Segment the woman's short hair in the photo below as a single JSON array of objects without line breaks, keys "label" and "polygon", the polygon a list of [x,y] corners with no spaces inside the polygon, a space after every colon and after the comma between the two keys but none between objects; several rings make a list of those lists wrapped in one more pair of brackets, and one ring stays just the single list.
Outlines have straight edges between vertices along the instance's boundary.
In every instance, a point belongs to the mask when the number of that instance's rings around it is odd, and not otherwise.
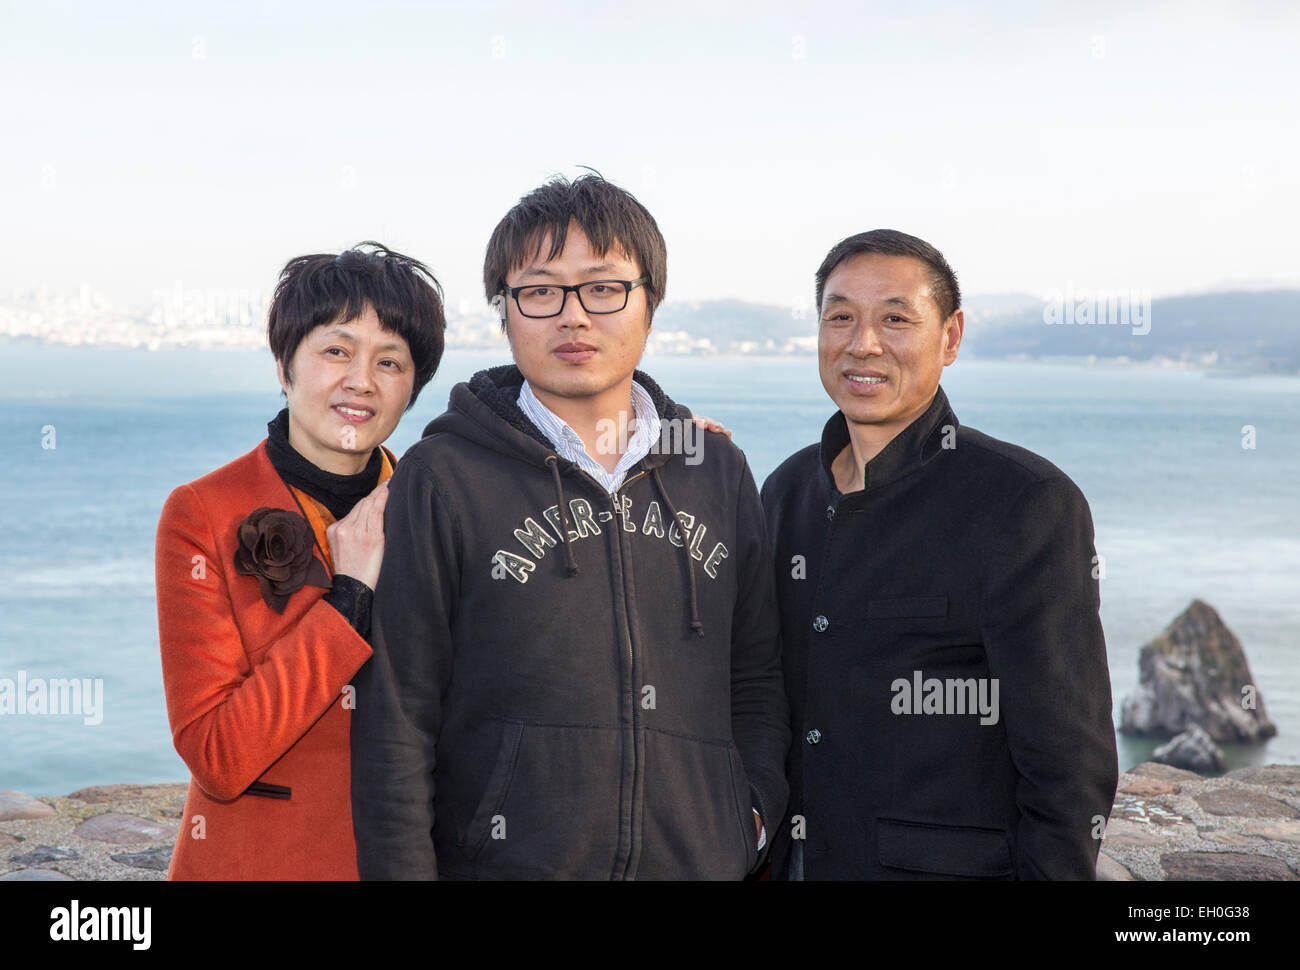
[{"label": "woman's short hair", "polygon": [[281,272],[268,313],[268,340],[272,353],[284,369],[286,378],[291,382],[290,362],[302,340],[316,327],[355,319],[372,306],[382,326],[404,338],[411,352],[415,371],[408,412],[436,371],[444,350],[445,313],[442,286],[424,264],[373,241],[366,241],[340,253],[303,255],[288,261]]}]

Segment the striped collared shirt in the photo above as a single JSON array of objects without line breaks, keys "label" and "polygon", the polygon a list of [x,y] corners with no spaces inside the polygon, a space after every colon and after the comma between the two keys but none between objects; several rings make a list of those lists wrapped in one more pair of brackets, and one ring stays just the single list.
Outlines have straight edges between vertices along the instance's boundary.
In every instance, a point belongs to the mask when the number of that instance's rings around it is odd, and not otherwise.
[{"label": "striped collared shirt", "polygon": [[567,424],[537,399],[526,379],[519,392],[518,404],[525,415],[554,446],[559,456],[576,464],[590,475],[612,495],[622,484],[628,471],[649,454],[652,446],[659,438],[660,426],[657,412],[648,392],[633,380],[631,387],[631,396],[635,419],[629,426],[627,445],[612,473],[608,471],[588,453],[580,436]]}]

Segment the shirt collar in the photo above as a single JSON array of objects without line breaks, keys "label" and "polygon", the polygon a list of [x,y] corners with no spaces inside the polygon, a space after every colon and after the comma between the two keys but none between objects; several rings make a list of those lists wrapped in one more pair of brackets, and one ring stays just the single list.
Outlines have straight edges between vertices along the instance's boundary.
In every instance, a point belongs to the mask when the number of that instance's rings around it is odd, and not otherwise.
[{"label": "shirt collar", "polygon": [[[523,379],[519,393],[519,406],[526,415],[545,418],[538,425],[539,429],[563,457],[585,453],[585,444],[575,430],[541,402],[532,390],[528,380]],[[634,432],[628,440],[627,455],[638,461],[649,453],[651,442],[659,436],[659,417],[653,400],[648,391],[634,380],[631,385],[631,398],[636,425]]]},{"label": "shirt collar", "polygon": [[[959,424],[941,385],[928,408],[888,443],[885,448],[865,465],[864,491],[879,489],[910,474],[929,461],[943,449],[944,438],[950,428],[954,433]],[[820,451],[821,462],[826,479],[833,491],[838,491],[830,465],[843,449],[851,443],[846,419],[842,411],[837,411],[824,426]]]}]

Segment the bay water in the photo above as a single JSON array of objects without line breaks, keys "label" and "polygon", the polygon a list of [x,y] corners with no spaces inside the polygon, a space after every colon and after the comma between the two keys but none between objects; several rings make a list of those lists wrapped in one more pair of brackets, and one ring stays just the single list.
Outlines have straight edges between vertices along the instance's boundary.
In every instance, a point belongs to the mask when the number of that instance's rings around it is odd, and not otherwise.
[{"label": "bay water", "polygon": [[[270,352],[119,349],[13,344],[0,346],[0,491],[0,677],[102,679],[103,719],[35,714],[0,716],[0,788],[55,795],[96,784],[185,780],[189,773],[172,748],[163,695],[154,597],[153,544],[160,508],[171,490],[254,448],[282,404]],[[1207,372],[963,359],[945,372],[943,385],[961,422],[1044,455],[1071,476],[1089,499],[1105,569],[1100,591],[1116,707],[1137,683],[1137,651],[1197,596],[1214,606],[1241,640],[1278,737],[1262,744],[1224,746],[1231,766],[1300,761],[1300,376],[1223,377]],[[821,386],[815,358],[647,357],[641,365],[675,399],[731,428],[759,484],[790,453],[816,441],[833,409]],[[481,368],[509,360],[504,344],[500,353],[449,351],[437,376],[387,443],[400,456],[445,406],[450,387]],[[1145,759],[1157,742],[1119,737],[1121,770]]]}]

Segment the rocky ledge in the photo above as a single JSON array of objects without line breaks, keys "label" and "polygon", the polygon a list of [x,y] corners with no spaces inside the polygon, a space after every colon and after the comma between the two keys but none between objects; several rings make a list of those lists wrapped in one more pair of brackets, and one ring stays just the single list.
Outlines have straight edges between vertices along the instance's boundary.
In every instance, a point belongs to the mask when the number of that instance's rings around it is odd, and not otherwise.
[{"label": "rocky ledge", "polygon": [[1210,777],[1148,761],[1120,775],[1117,794],[1105,831],[1097,869],[1098,877],[1105,880],[1300,880],[1300,765],[1253,766],[1234,770],[1221,777]]},{"label": "rocky ledge", "polygon": [[[1102,880],[1300,880],[1300,766],[1278,765],[1237,769],[1221,777],[1208,777],[1149,761],[1120,775],[1117,794],[1104,835],[1097,871]],[[186,783],[156,785],[114,785],[83,789],[66,796],[37,798],[14,792],[0,792],[0,880],[164,880],[183,809]]]},{"label": "rocky ledge", "polygon": [[123,881],[164,879],[184,808],[187,783],[153,785],[111,785],[82,789],[69,795],[36,798],[17,792],[0,792],[0,881],[23,880],[92,880]]}]

